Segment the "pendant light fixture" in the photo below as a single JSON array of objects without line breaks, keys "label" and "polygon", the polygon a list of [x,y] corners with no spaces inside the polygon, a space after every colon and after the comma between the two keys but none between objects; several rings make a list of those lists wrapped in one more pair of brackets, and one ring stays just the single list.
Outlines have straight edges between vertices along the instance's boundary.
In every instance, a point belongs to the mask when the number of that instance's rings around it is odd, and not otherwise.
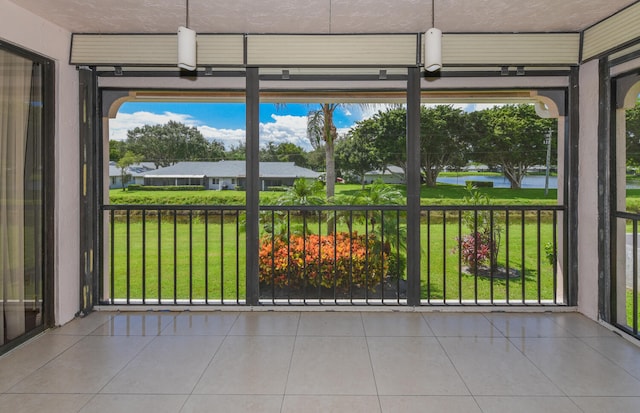
[{"label": "pendant light fixture", "polygon": [[196,32],[188,27],[189,25],[189,0],[186,0],[186,26],[179,26],[177,33],[178,41],[178,67],[182,69],[193,71],[196,70],[197,65],[196,42]]},{"label": "pendant light fixture", "polygon": [[432,0],[432,24],[430,29],[425,33],[425,69],[430,72],[434,72],[442,68],[442,31],[436,28],[435,27],[435,0]]}]

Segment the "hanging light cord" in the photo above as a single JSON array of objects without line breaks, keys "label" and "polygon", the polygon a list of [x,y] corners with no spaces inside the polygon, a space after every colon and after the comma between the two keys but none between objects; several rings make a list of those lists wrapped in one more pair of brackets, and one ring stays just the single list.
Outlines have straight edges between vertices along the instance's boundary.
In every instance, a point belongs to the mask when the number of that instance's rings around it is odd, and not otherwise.
[{"label": "hanging light cord", "polygon": [[[431,26],[432,28],[435,27],[435,0],[432,0],[432,24]],[[187,1],[188,3],[188,0]]]},{"label": "hanging light cord", "polygon": [[186,0],[186,27],[189,28],[189,0]]}]

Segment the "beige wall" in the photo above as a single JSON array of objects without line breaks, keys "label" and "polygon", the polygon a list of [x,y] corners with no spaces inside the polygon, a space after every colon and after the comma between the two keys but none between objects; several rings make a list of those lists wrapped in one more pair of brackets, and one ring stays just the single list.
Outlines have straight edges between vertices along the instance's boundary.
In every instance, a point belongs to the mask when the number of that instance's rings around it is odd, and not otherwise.
[{"label": "beige wall", "polygon": [[56,102],[55,159],[56,168],[55,227],[56,248],[55,253],[55,308],[56,324],[63,324],[73,318],[79,307],[79,188],[78,99],[78,78],[75,68],[68,65],[71,34],[67,31],[42,19],[6,0],[0,0],[0,39],[54,60],[56,64]]},{"label": "beige wall", "polygon": [[597,320],[598,310],[598,167],[598,132],[599,98],[598,61],[594,60],[581,66],[579,85],[580,89],[579,104],[580,117],[579,166],[578,223],[578,305],[579,311],[592,318]]}]

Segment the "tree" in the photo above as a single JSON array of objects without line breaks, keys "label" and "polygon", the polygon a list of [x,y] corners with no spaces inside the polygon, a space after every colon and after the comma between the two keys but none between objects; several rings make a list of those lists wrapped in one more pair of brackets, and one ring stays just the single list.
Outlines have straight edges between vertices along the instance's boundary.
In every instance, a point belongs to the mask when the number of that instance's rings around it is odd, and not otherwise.
[{"label": "tree", "polygon": [[[421,169],[429,186],[435,186],[438,174],[445,166],[460,166],[466,161],[468,146],[463,138],[468,135],[464,112],[449,105],[441,105],[431,108],[421,107],[420,121],[421,159]],[[406,174],[406,108],[396,108],[385,111],[380,111],[370,119],[374,126],[366,126],[374,135],[373,143],[385,168],[394,165],[402,168]]]},{"label": "tree", "polygon": [[204,160],[213,161],[219,161],[225,159],[225,149],[224,144],[215,140],[211,140],[208,144]]},{"label": "tree", "polygon": [[276,144],[273,142],[269,142],[266,147],[261,148],[259,156],[260,160],[266,162],[294,162],[297,166],[306,167],[308,166],[307,158],[304,149],[290,142],[283,142]]},{"label": "tree", "polygon": [[634,108],[628,109],[626,112],[626,153],[627,165],[630,166],[636,167],[640,166],[640,99],[636,104]]},{"label": "tree", "polygon": [[380,111],[376,114],[372,118],[377,125],[377,133],[373,143],[383,163],[385,168],[392,165],[402,168],[406,175],[406,165],[407,161],[406,150],[406,108],[394,108],[384,111]]},{"label": "tree", "polygon": [[306,153],[306,156],[308,164],[307,167],[315,171],[322,171],[326,168],[325,152],[323,147],[313,149],[312,151]]},{"label": "tree", "polygon": [[465,142],[466,130],[465,114],[461,109],[457,109],[450,105],[440,105],[433,107],[421,107],[420,135],[421,143],[421,168],[427,186],[435,188],[438,175],[446,166],[465,166],[467,159],[467,146]]},{"label": "tree", "polygon": [[314,180],[309,180],[301,178],[295,180],[293,184],[283,195],[278,198],[277,205],[294,205],[298,206],[317,205],[323,204],[325,200],[322,196],[322,191],[323,187],[320,181]]},{"label": "tree", "polygon": [[237,145],[239,146],[233,146],[228,150],[224,153],[225,159],[232,160],[246,160],[246,145],[245,143],[241,143]]},{"label": "tree", "polygon": [[336,177],[335,168],[335,151],[334,145],[337,138],[337,130],[334,124],[333,119],[334,112],[341,105],[338,103],[323,103],[318,110],[310,112],[308,116],[307,129],[307,135],[311,143],[314,148],[324,145],[326,158],[325,157],[326,165],[325,171],[326,177],[326,195],[329,200],[335,195],[335,181]]},{"label": "tree", "polygon": [[116,166],[120,169],[121,173],[122,190],[125,191],[125,185],[128,180],[127,169],[132,165],[142,162],[142,156],[136,154],[131,151],[126,151],[126,153],[117,161]]},{"label": "tree", "polygon": [[169,166],[179,161],[193,161],[206,159],[209,151],[211,151],[209,143],[195,127],[190,127],[178,122],[170,121],[164,125],[147,125],[128,131],[126,144],[128,149],[143,156],[144,160],[155,164],[156,168]]},{"label": "tree", "polygon": [[[300,178],[295,180],[292,186],[288,188],[286,192],[279,197],[277,201],[277,205],[291,205],[300,206],[321,205],[326,203],[322,193],[323,187],[322,182],[315,180],[309,180]],[[281,235],[285,235],[287,228],[287,220],[283,211],[279,211],[278,228],[274,228],[274,232]],[[311,233],[308,224],[307,219],[303,219],[303,233]],[[301,215],[307,218],[311,215],[311,211],[301,211]]]},{"label": "tree", "polygon": [[115,162],[119,161],[121,157],[125,154],[126,150],[126,142],[122,141],[114,140],[109,140],[109,160]]},{"label": "tree", "polygon": [[544,164],[546,159],[546,147],[545,140],[548,133],[556,129],[555,120],[551,119],[541,119],[536,115],[533,105],[524,104],[495,107],[470,114],[470,122],[475,130],[471,137],[470,142],[473,147],[473,159],[491,165],[500,167],[505,177],[509,180],[511,188],[520,188],[522,181],[529,167],[539,164]]},{"label": "tree", "polygon": [[364,180],[366,172],[377,169],[383,169],[385,165],[380,156],[374,143],[378,130],[376,122],[372,119],[367,119],[357,123],[355,127],[350,130],[346,138],[337,140],[336,149],[337,155],[336,160],[337,164],[341,170],[349,172],[358,177],[364,190],[365,181]]}]

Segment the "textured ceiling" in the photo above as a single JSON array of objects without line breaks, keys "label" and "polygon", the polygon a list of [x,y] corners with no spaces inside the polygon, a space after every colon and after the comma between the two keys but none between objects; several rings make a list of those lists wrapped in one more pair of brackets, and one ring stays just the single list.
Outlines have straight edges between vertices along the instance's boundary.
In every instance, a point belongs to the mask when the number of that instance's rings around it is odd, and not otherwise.
[{"label": "textured ceiling", "polygon": [[[190,27],[201,33],[413,33],[424,31],[431,26],[432,0],[190,0]],[[638,0],[435,0],[435,25],[445,33],[464,32],[571,32],[580,31],[633,3]],[[60,26],[77,33],[171,33],[176,31],[177,26],[186,24],[185,0],[9,0],[14,3]]]}]

